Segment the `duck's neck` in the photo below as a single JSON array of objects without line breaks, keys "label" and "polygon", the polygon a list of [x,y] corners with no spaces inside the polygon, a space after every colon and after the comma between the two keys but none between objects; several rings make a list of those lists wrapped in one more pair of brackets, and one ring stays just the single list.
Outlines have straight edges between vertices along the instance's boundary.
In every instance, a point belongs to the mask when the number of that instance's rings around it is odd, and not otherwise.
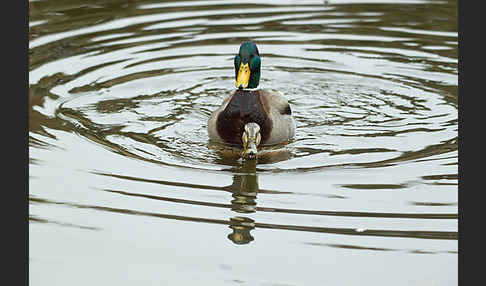
[{"label": "duck's neck", "polygon": [[254,91],[259,90],[261,89],[257,87],[255,88],[249,88],[239,89],[237,90],[250,91]]}]

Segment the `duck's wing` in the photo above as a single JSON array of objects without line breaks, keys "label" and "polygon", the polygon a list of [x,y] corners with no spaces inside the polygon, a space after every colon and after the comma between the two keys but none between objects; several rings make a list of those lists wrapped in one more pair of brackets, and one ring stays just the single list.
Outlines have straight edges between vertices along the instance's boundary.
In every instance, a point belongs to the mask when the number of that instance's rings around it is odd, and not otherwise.
[{"label": "duck's wing", "polygon": [[291,108],[286,96],[282,92],[275,90],[263,89],[259,91],[264,106],[268,113],[272,113],[284,115],[291,115]]},{"label": "duck's wing", "polygon": [[290,140],[295,134],[296,125],[292,115],[292,111],[286,96],[282,92],[275,90],[261,90],[260,94],[262,102],[272,123],[272,130],[269,139],[265,143],[265,145],[269,145],[281,143]]}]

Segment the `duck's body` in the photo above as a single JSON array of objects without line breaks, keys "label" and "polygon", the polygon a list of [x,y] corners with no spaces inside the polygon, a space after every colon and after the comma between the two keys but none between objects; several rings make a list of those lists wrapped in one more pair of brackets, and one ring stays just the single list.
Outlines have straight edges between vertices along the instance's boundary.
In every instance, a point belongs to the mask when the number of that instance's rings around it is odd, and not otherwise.
[{"label": "duck's body", "polygon": [[245,125],[252,122],[257,123],[260,128],[261,140],[260,145],[272,145],[281,143],[287,141],[293,137],[295,133],[295,122],[291,115],[291,108],[286,98],[281,92],[277,91],[263,89],[251,90],[239,89],[230,93],[228,97],[224,100],[221,106],[212,113],[208,121],[208,131],[210,139],[217,142],[231,144],[242,145],[242,137]]},{"label": "duck's body", "polygon": [[212,113],[208,121],[208,131],[209,137],[212,141],[242,146],[244,150],[243,157],[255,158],[257,153],[257,146],[262,145],[272,145],[286,142],[295,135],[295,122],[292,116],[290,106],[285,96],[279,91],[263,89],[257,89],[260,78],[260,66],[261,62],[258,50],[254,41],[243,42],[240,47],[239,54],[235,56],[235,74],[237,90],[230,93],[219,108]]}]

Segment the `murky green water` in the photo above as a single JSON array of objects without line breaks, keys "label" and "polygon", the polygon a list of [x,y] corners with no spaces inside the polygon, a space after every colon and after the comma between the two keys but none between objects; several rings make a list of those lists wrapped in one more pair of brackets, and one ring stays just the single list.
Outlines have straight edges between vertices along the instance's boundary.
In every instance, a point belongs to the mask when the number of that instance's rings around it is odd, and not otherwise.
[{"label": "murky green water", "polygon": [[[373,0],[281,1],[63,1],[29,1],[29,279],[31,285],[441,285],[456,285],[458,280],[458,144],[458,64],[457,1],[379,1]],[[256,165],[225,156],[218,146],[209,145],[206,125],[208,117],[234,87],[233,57],[242,41],[251,38],[257,42],[262,58],[261,88],[275,88],[287,94],[298,126],[295,139],[287,145],[274,146]]]}]

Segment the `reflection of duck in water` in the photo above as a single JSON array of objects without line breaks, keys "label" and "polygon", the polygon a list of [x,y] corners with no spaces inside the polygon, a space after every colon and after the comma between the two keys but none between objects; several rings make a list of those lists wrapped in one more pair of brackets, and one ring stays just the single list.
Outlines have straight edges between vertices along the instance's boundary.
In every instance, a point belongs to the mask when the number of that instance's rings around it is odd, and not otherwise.
[{"label": "reflection of duck in water", "polygon": [[236,84],[237,90],[230,93],[219,108],[212,113],[208,121],[208,133],[211,140],[216,142],[232,144],[242,146],[244,150],[242,156],[246,158],[256,158],[258,152],[257,148],[262,145],[272,145],[286,142],[295,135],[295,123],[291,115],[291,108],[285,96],[279,91],[256,89],[259,83],[261,61],[256,44],[252,41],[245,41],[240,45],[239,54],[234,57]]},{"label": "reflection of duck in water", "polygon": [[256,198],[259,191],[258,179],[258,175],[256,173],[256,163],[252,160],[244,161],[242,168],[237,172],[240,173],[233,176],[233,183],[231,189],[233,199],[231,202],[231,209],[236,212],[241,213],[254,213],[256,210]]},{"label": "reflection of duck in water", "polygon": [[230,219],[230,227],[233,231],[232,233],[228,234],[228,238],[236,244],[247,244],[255,239],[249,232],[255,228],[255,223],[252,219],[244,217],[235,217]]},{"label": "reflection of duck in water", "polygon": [[[258,183],[258,178],[256,172],[256,162],[252,160],[250,161],[245,161],[242,167],[233,178],[233,184],[231,190],[234,198],[231,202],[232,210],[239,213],[254,213],[256,210],[256,198],[259,190]],[[255,228],[255,221],[246,217],[238,216],[230,219],[230,227],[233,232],[228,235],[228,238],[236,244],[246,244],[254,240],[253,236],[249,232]]]}]

